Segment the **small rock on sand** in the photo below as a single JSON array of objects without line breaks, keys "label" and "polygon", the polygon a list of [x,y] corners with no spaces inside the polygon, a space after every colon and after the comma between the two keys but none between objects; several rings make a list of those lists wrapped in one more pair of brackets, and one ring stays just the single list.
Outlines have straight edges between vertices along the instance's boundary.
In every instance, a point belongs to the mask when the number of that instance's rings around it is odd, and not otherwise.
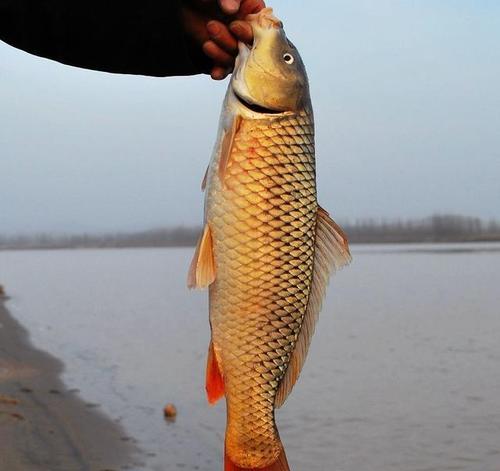
[{"label": "small rock on sand", "polygon": [[175,418],[177,414],[177,410],[174,404],[170,403],[168,403],[164,408],[164,410],[163,410],[165,418],[169,419],[173,419]]}]

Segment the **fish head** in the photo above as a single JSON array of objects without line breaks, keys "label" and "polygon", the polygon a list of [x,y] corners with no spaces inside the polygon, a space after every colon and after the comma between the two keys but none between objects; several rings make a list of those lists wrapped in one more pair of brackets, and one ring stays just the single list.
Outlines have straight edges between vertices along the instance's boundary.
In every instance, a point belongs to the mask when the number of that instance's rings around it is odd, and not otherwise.
[{"label": "fish head", "polygon": [[304,108],[309,102],[309,92],[307,74],[301,58],[296,48],[287,38],[280,20],[275,17],[271,8],[265,8],[258,13],[246,17],[253,29],[254,39],[252,46],[239,42],[239,51],[230,85],[234,93],[243,106],[258,112],[278,112],[296,111]]}]

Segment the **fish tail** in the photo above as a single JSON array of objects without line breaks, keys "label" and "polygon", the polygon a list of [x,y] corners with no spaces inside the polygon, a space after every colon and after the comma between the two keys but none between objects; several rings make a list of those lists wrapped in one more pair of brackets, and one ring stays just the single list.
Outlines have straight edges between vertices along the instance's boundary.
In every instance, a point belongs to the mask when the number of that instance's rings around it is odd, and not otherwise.
[{"label": "fish tail", "polygon": [[285,452],[283,447],[281,447],[281,452],[278,458],[275,462],[268,466],[256,468],[244,468],[239,466],[233,462],[226,451],[224,459],[224,471],[290,471]]}]

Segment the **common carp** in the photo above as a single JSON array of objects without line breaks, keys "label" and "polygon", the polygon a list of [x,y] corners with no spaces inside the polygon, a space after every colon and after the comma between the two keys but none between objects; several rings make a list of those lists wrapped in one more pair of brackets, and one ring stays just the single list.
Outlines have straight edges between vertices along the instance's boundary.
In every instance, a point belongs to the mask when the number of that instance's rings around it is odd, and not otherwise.
[{"label": "common carp", "polygon": [[267,8],[247,18],[254,32],[254,41],[251,47],[240,43],[234,71],[224,101],[217,142],[202,186],[206,188],[204,226],[188,275],[188,287],[209,287],[211,338],[208,354],[206,381],[208,400],[212,404],[225,395],[227,410],[227,424],[225,440],[225,471],[249,470],[286,471],[289,467],[275,422],[275,409],[282,405],[293,387],[303,366],[330,274],[351,261],[346,235],[317,203],[313,114],[306,72],[299,53],[285,35],[282,24],[273,14],[272,9]]}]

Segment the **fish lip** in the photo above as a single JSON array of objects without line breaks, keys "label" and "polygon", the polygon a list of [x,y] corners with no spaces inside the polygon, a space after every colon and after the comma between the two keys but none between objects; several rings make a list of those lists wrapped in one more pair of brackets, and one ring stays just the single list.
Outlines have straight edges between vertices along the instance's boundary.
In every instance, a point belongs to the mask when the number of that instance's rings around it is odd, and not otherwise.
[{"label": "fish lip", "polygon": [[233,92],[238,101],[246,108],[256,113],[263,114],[282,114],[286,111],[282,110],[276,110],[268,108],[262,106],[248,101],[240,95],[237,91],[233,89]]}]

